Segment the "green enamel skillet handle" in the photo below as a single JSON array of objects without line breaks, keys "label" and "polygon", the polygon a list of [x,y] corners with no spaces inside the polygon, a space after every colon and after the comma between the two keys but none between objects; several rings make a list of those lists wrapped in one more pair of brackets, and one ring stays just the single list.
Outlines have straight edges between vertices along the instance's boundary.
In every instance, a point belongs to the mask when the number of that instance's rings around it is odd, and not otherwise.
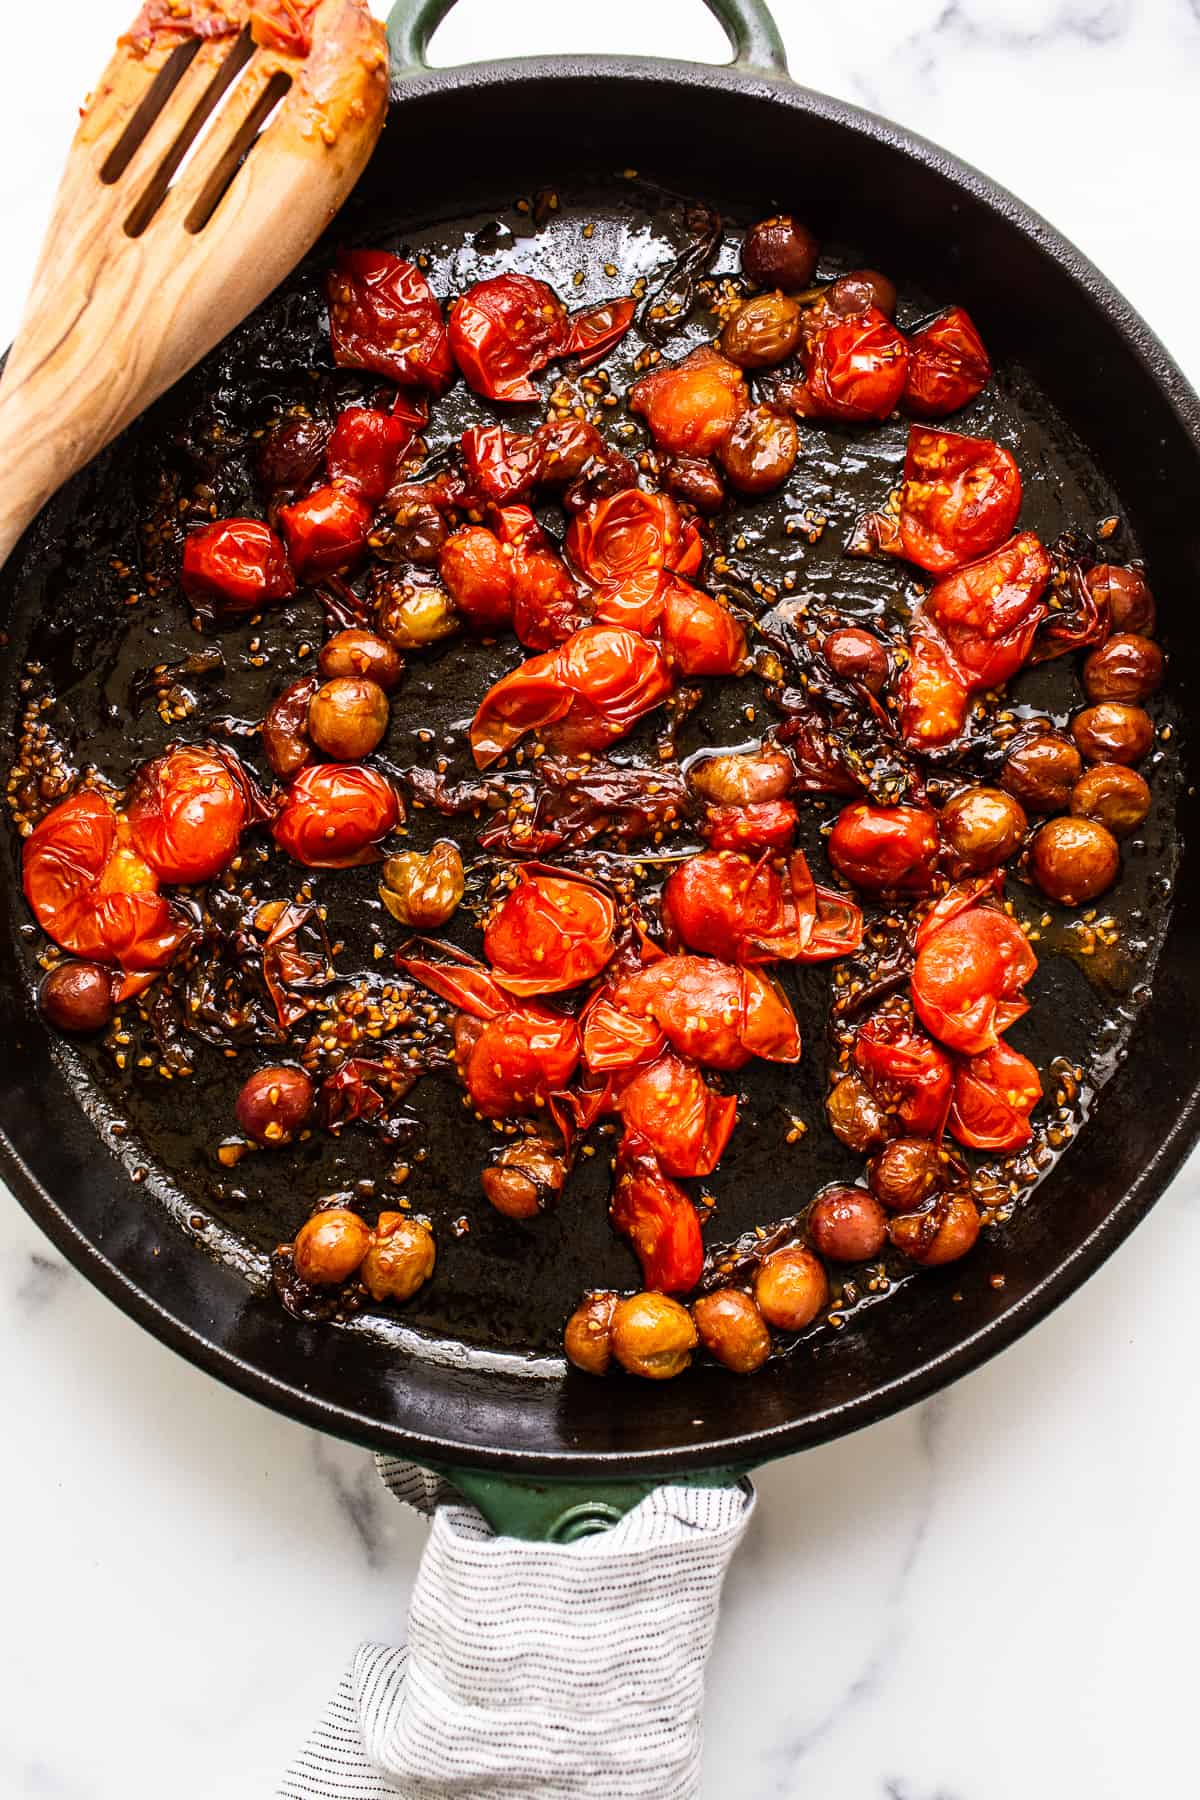
[{"label": "green enamel skillet handle", "polygon": [[[733,67],[787,77],[788,71],[784,46],[777,27],[764,0],[705,0],[705,4],[726,30],[733,52]],[[397,0],[390,14],[388,26],[393,76],[427,68],[426,51],[434,32],[453,6],[456,0]]]},{"label": "green enamel skillet handle", "polygon": [[734,1485],[750,1472],[750,1465],[624,1482],[549,1478],[539,1481],[486,1472],[441,1468],[436,1471],[478,1508],[498,1535],[565,1544],[611,1527],[660,1485],[723,1487]]}]

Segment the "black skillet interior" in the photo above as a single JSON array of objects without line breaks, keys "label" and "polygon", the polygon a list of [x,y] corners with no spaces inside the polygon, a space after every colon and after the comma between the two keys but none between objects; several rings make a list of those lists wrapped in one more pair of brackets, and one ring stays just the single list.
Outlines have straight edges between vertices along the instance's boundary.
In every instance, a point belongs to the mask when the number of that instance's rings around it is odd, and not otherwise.
[{"label": "black skillet interior", "polygon": [[[1043,1065],[1062,1051],[1111,1077],[1071,1152],[965,1266],[913,1282],[744,1383],[711,1369],[651,1389],[562,1377],[551,1352],[562,1319],[585,1285],[630,1282],[631,1265],[605,1226],[599,1156],[556,1217],[525,1228],[491,1217],[478,1196],[476,1170],[486,1151],[448,1083],[430,1080],[413,1092],[413,1111],[432,1123],[430,1155],[409,1193],[440,1225],[440,1275],[401,1326],[362,1320],[350,1329],[297,1326],[258,1287],[259,1252],[293,1229],[310,1199],[379,1169],[380,1149],[361,1131],[289,1159],[259,1158],[227,1180],[213,1159],[241,1064],[121,1102],[135,1128],[118,1144],[109,1132],[112,1081],[46,1035],[30,1002],[32,939],[16,879],[6,880],[2,999],[7,1080],[0,1104],[11,1185],[96,1282],[179,1349],[261,1399],[341,1433],[450,1462],[625,1473],[762,1457],[865,1423],[970,1366],[1065,1295],[1141,1216],[1189,1146],[1196,1089],[1194,900],[1179,882],[1160,979],[1149,986],[1180,834],[1186,841],[1193,807],[1185,742],[1158,757],[1156,811],[1114,908],[1127,923],[1140,1011],[1103,993],[1066,958],[1044,959],[1032,1018],[1015,1039]],[[1173,627],[1200,577],[1200,551],[1180,500],[1200,475],[1196,403],[1157,345],[1090,271],[1006,196],[900,133],[785,85],[686,65],[521,65],[420,76],[407,85],[335,239],[426,250],[439,294],[509,263],[545,276],[575,301],[614,293],[661,261],[679,211],[655,184],[715,202],[736,227],[797,196],[837,262],[871,260],[900,281],[909,319],[931,301],[968,303],[1004,373],[963,421],[1012,445],[1027,476],[1026,520],[1047,537],[1120,513],[1120,553],[1145,556],[1173,655],[1173,690],[1186,679],[1187,638]],[[209,408],[238,425],[260,423],[326,360],[312,274],[294,282],[50,508],[3,585],[11,640],[4,727],[19,709],[18,670],[32,653],[49,667],[99,765],[120,778],[168,738],[152,708],[130,717],[129,674],[196,646],[182,610],[169,603],[112,624],[125,583],[112,570],[138,544],[134,526],[165,442]],[[751,509],[740,563],[769,582],[785,571],[850,614],[875,615],[896,587],[895,571],[839,558],[844,526],[887,488],[903,452],[900,426],[859,437],[814,432],[785,498]],[[746,1086],[746,1118],[716,1180],[715,1238],[795,1212],[818,1184],[855,1168],[821,1126],[825,976],[808,970],[794,989],[809,1051],[798,1075],[758,1068]],[[433,727],[452,754],[496,653],[453,646],[409,674],[385,749],[396,766],[431,755],[415,734]],[[211,710],[255,717],[315,619],[302,606],[262,633],[268,666],[247,665],[249,630],[223,639],[229,670]],[[369,871],[338,884],[338,936],[366,946],[377,926]],[[688,746],[750,737],[741,693],[703,709]],[[1061,712],[1079,700],[1063,664],[1018,690],[1018,700]],[[782,523],[809,506],[830,518],[819,544],[799,548]],[[561,201],[539,229],[513,202],[553,183]],[[814,1121],[803,1149],[784,1147],[791,1112]],[[240,505],[236,456],[225,471],[222,511]],[[439,413],[438,435],[453,435],[458,400]],[[1133,1020],[1128,1056],[1113,1056]]]}]

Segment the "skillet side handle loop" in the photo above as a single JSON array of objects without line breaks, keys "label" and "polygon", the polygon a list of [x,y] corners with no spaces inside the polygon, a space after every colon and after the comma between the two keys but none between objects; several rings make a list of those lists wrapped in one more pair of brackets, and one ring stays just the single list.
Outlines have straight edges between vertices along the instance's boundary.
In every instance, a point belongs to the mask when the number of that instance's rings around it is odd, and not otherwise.
[{"label": "skillet side handle loop", "polygon": [[[764,0],[704,0],[726,32],[734,53],[733,67],[760,71],[787,78],[788,72],[786,54],[779,30]],[[455,4],[455,0],[396,0],[387,23],[393,78],[428,69],[427,52],[433,34]]]}]

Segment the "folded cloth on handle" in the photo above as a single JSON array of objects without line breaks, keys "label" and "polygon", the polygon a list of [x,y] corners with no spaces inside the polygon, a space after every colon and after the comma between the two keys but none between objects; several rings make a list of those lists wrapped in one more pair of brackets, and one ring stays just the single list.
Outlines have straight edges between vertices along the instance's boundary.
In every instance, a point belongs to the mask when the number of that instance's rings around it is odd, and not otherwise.
[{"label": "folded cloth on handle", "polygon": [[723,1577],[754,1510],[751,1483],[722,1488],[661,1487],[607,1531],[564,1545],[495,1537],[477,1509],[462,1503],[439,1478],[394,1459],[378,1458],[380,1473],[395,1495],[434,1517],[413,1591],[406,1647],[362,1645],[319,1726],[285,1776],[276,1800],[614,1800],[690,1800],[698,1794],[704,1671],[714,1636]]}]

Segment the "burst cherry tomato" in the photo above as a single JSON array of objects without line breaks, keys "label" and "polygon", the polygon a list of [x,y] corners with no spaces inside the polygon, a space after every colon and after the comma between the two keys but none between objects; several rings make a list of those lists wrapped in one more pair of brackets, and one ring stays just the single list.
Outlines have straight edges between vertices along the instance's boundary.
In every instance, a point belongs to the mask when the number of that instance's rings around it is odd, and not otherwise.
[{"label": "burst cherry tomato", "polygon": [[680,365],[659,367],[643,377],[629,390],[629,410],[644,417],[658,447],[674,455],[709,456],[725,441],[739,415],[749,403],[745,375],[738,366],[707,346],[693,351]]},{"label": "burst cherry tomato", "polygon": [[513,628],[521,642],[534,650],[544,650],[565,641],[580,625],[583,617],[576,587],[565,565],[549,546],[549,540],[529,508],[522,505],[498,509],[494,515],[494,529],[510,568],[513,596]]},{"label": "burst cherry tomato", "polygon": [[952,1066],[949,1058],[935,1042],[899,1012],[881,1012],[866,1020],[857,1033],[853,1054],[854,1062],[876,1100],[897,1116],[908,1133],[923,1137],[937,1137],[944,1129],[953,1083]]},{"label": "burst cherry tomato", "polygon": [[201,884],[219,874],[233,858],[248,817],[248,783],[232,759],[203,747],[181,747],[141,769],[135,782],[127,815],[134,845],[161,880],[173,883]]},{"label": "burst cherry tomato", "polygon": [[641,1263],[646,1289],[666,1293],[685,1292],[697,1284],[703,1269],[703,1248],[699,1219],[689,1196],[665,1174],[650,1146],[634,1132],[624,1134],[616,1156],[610,1217],[615,1230],[629,1239]]},{"label": "burst cherry tomato", "polygon": [[803,415],[853,422],[887,418],[898,405],[905,385],[908,355],[906,341],[881,311],[874,307],[834,323],[821,324],[806,340],[804,351],[806,375],[804,383],[789,385],[788,405]]},{"label": "burst cherry tomato", "polygon": [[688,573],[682,566],[690,548],[676,504],[667,496],[630,488],[593,502],[573,519],[566,536],[566,550],[579,571],[595,584],[618,580],[643,570],[666,568]]},{"label": "burst cherry tomato", "polygon": [[42,929],[61,947],[81,957],[133,971],[150,971],[164,966],[189,934],[186,926],[174,919],[158,888],[158,877],[131,844],[128,826],[104,797],[87,789],[69,797],[46,815],[23,845],[23,879],[25,895]]},{"label": "burst cherry tomato", "polygon": [[500,425],[469,427],[461,436],[461,447],[465,473],[471,488],[484,499],[498,505],[525,498],[539,482],[544,446],[538,436],[513,432]]},{"label": "burst cherry tomato", "polygon": [[616,907],[610,896],[596,884],[564,875],[520,869],[517,884],[488,920],[484,935],[485,954],[495,970],[499,986],[518,997],[550,993],[580,985],[596,976],[613,956]]},{"label": "burst cherry tomato", "polygon": [[957,1065],[948,1129],[960,1143],[979,1150],[1012,1151],[1026,1146],[1033,1136],[1028,1117],[1044,1093],[1036,1067],[1024,1056],[1002,1041]]},{"label": "burst cherry tomato", "polygon": [[640,1016],[615,1003],[602,989],[588,1004],[581,1017],[583,1063],[589,1074],[624,1073],[642,1064],[656,1060],[668,1046],[666,1036],[650,1015]]},{"label": "burst cherry tomato", "polygon": [[349,570],[360,561],[365,551],[373,517],[372,506],[358,494],[331,484],[280,510],[279,517],[294,568],[301,580],[317,580],[324,576]]},{"label": "burst cherry tomato", "polygon": [[630,297],[602,303],[573,315],[569,319],[569,334],[562,353],[577,358],[581,370],[592,366],[622,339],[631,325],[636,308],[636,301]]},{"label": "burst cherry tomato", "polygon": [[370,369],[401,384],[423,386],[438,395],[450,385],[455,372],[441,310],[425,278],[415,266],[385,252],[362,250],[342,252],[328,280],[331,337],[334,359],[339,366]]},{"label": "burst cherry tomato", "polygon": [[192,601],[210,602],[227,611],[255,611],[295,593],[295,582],[284,545],[264,521],[248,518],[235,518],[216,522],[189,534],[184,543],[181,576],[183,590]]},{"label": "burst cherry tomato", "polygon": [[747,806],[717,806],[709,809],[702,828],[704,836],[711,849],[747,851],[768,848],[779,850],[789,848],[799,823],[797,810],[791,801],[785,799],[758,802]]},{"label": "burst cherry tomato", "polygon": [[382,499],[394,482],[400,458],[412,437],[412,428],[404,418],[373,408],[346,409],[339,417],[327,449],[326,461],[330,481],[360,495],[364,501],[374,503]]},{"label": "burst cherry tomato", "polygon": [[831,959],[853,952],[862,942],[862,912],[843,896],[815,885],[802,852],[793,853],[783,874],[765,855],[753,859],[729,852],[707,852],[690,858],[673,871],[663,890],[662,915],[669,934],[699,953],[750,966],[781,959],[808,962]]},{"label": "burst cherry tomato", "polygon": [[926,892],[933,881],[939,845],[935,814],[925,808],[903,805],[884,807],[858,801],[844,808],[835,822],[828,841],[829,860],[836,871],[859,888],[874,892],[894,889],[912,892]]},{"label": "burst cherry tomato", "polygon": [[636,1072],[620,1094],[619,1107],[628,1129],[643,1137],[668,1175],[681,1177],[709,1175],[716,1167],[736,1123],[737,1097],[719,1095],[708,1087],[696,1066],[668,1052],[652,1064]]},{"label": "burst cherry tomato", "polygon": [[1020,533],[996,551],[938,580],[918,611],[909,641],[909,660],[900,679],[901,723],[906,740],[920,748],[946,743],[962,729],[970,696],[1008,681],[1028,660],[1035,634],[1048,609],[1041,601],[1052,571],[1049,557],[1033,533]]},{"label": "burst cherry tomato", "polygon": [[512,622],[513,598],[512,564],[495,534],[481,526],[467,526],[446,539],[439,556],[439,574],[457,609],[471,628],[485,635],[498,631]]},{"label": "burst cherry tomato", "polygon": [[677,1052],[705,1066],[725,1070],[741,1069],[754,1055],[770,1061],[793,1062],[800,1060],[800,1036],[789,1001],[776,981],[758,970],[741,968],[711,958],[686,955],[656,957],[643,968],[613,984],[610,1005],[644,1020],[652,1020]]},{"label": "burst cherry tomato", "polygon": [[474,1108],[485,1116],[501,1118],[533,1113],[543,1107],[551,1094],[565,1087],[578,1065],[580,1050],[579,1030],[574,1020],[533,1002],[523,1002],[486,1021],[462,1063],[463,1077]]},{"label": "burst cherry tomato", "polygon": [[1021,505],[1022,485],[1017,465],[1008,451],[991,441],[914,425],[909,430],[904,482],[901,493],[900,538],[904,556],[933,573],[944,573],[982,557],[1004,543],[1014,526]]},{"label": "burst cherry tomato", "polygon": [[1001,1033],[1029,1009],[1020,993],[1037,968],[1037,960],[1026,936],[1009,914],[971,901],[969,888],[959,894],[963,910],[952,911],[957,902],[954,891],[940,902],[934,916],[925,921],[917,938],[918,952],[912,978],[912,1002],[921,1021],[941,1042],[967,1056],[992,1048]]},{"label": "burst cherry tomato", "polygon": [[528,731],[541,730],[552,747],[567,752],[600,749],[624,735],[642,715],[661,704],[672,690],[671,676],[658,649],[639,634],[603,626],[580,629],[556,650],[532,658],[495,684],[483,700],[471,725],[471,743],[477,767],[487,767],[514,746]]},{"label": "burst cherry tomato", "polygon": [[603,587],[596,592],[593,616],[597,622],[626,626],[660,642],[667,661],[685,675],[719,676],[733,674],[741,667],[747,653],[744,628],[718,600],[665,571],[647,567]]},{"label": "burst cherry tomato", "polygon": [[375,845],[399,822],[399,807],[395,792],[383,776],[373,769],[345,763],[325,763],[303,768],[293,783],[272,829],[276,840],[293,859],[310,868],[345,868],[376,859]]},{"label": "burst cherry tomato", "polygon": [[992,373],[986,350],[969,314],[961,306],[954,306],[909,337],[907,375],[901,403],[907,413],[922,418],[940,418],[964,406],[982,390]]},{"label": "burst cherry tomato", "polygon": [[535,403],[539,396],[529,377],[563,354],[570,334],[565,307],[548,284],[524,274],[509,273],[479,281],[466,291],[450,310],[449,341],[453,358],[472,390],[488,399]]}]

